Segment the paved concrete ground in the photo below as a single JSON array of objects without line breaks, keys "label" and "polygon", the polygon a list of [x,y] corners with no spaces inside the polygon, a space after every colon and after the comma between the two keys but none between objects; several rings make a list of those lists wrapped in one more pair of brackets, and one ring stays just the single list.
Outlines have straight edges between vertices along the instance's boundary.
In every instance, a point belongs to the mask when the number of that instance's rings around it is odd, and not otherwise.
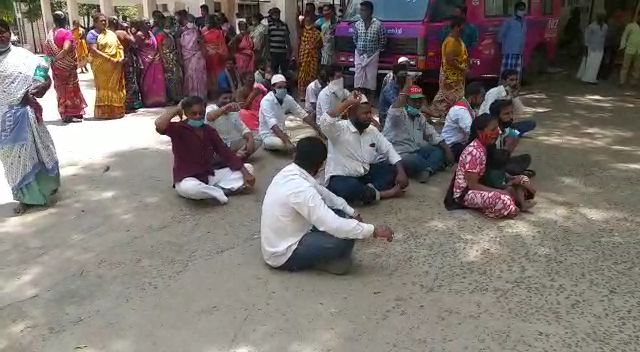
[{"label": "paved concrete ground", "polygon": [[[261,152],[255,162],[258,180],[257,193],[233,198],[227,207],[215,207],[179,199],[171,188],[171,158],[168,140],[155,134],[152,123],[157,111],[144,111],[117,121],[91,121],[62,127],[54,118],[55,103],[51,92],[45,99],[49,127],[57,144],[64,180],[57,205],[16,218],[8,217],[13,203],[3,180],[0,195],[0,351],[196,351],[201,352],[302,351],[640,351],[640,270],[638,226],[640,155],[638,96],[609,86],[582,86],[567,79],[532,87],[543,92],[526,98],[540,127],[519,149],[534,154],[540,203],[533,214],[526,214],[513,221],[487,220],[469,211],[447,212],[441,204],[450,173],[438,175],[427,185],[412,184],[405,198],[362,209],[365,219],[389,224],[398,232],[395,242],[364,241],[356,246],[357,269],[351,276],[336,277],[320,273],[287,274],[269,270],[261,261],[259,242],[260,202],[270,179],[288,160]],[[84,76],[89,101],[94,101]]]}]

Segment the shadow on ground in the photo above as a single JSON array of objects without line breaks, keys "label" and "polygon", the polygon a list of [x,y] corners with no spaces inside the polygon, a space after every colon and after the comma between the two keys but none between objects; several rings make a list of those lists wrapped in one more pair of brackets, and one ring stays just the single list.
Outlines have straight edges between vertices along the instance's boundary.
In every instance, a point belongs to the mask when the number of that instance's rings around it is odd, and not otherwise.
[{"label": "shadow on ground", "polygon": [[450,174],[439,174],[427,185],[413,184],[407,197],[362,210],[366,220],[389,223],[398,235],[392,244],[369,240],[356,246],[357,267],[352,276],[334,277],[317,273],[289,274],[267,270],[260,257],[259,222],[261,199],[270,179],[288,161],[261,152],[256,163],[258,182],[256,194],[232,198],[229,206],[219,207],[179,199],[170,187],[170,151],[165,148],[137,149],[116,153],[97,163],[63,168],[64,184],[55,207],[0,221],[0,349],[15,351],[70,351],[78,346],[87,351],[425,351],[497,350],[630,351],[640,340],[640,309],[637,298],[639,270],[637,221],[640,144],[638,140],[637,99],[604,87],[571,87],[572,95],[564,95],[559,88],[540,86],[547,93],[529,96],[526,105],[547,111],[534,114],[540,130],[522,142],[521,151],[533,153],[540,201],[533,214],[524,214],[514,221],[492,221],[468,211],[446,212],[441,203]]}]

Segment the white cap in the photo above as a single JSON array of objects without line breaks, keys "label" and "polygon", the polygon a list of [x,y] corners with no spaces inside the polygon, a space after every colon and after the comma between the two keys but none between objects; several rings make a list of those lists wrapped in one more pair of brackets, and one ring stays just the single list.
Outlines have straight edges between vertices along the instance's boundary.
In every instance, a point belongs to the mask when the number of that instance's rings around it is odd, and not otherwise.
[{"label": "white cap", "polygon": [[360,104],[364,104],[369,102],[366,96],[364,95],[366,94],[361,94],[360,99]]},{"label": "white cap", "polygon": [[402,56],[404,57],[400,57],[397,62],[398,64],[409,63],[410,63],[410,59],[406,57]]},{"label": "white cap", "polygon": [[273,76],[271,79],[271,84],[274,85],[280,82],[285,82],[287,81],[284,75],[280,74],[275,74],[277,75],[273,75]]}]

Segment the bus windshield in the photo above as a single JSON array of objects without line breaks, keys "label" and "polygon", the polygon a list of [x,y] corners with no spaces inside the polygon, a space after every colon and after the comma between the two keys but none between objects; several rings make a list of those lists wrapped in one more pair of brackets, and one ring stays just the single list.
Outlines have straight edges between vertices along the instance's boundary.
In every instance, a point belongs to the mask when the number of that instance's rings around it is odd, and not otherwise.
[{"label": "bus windshield", "polygon": [[[374,5],[374,17],[375,17],[383,21],[423,21],[427,10],[429,1],[425,0],[373,0],[371,1]],[[356,21],[360,19],[359,10],[361,0],[350,0],[347,5],[343,19],[347,21]]]}]

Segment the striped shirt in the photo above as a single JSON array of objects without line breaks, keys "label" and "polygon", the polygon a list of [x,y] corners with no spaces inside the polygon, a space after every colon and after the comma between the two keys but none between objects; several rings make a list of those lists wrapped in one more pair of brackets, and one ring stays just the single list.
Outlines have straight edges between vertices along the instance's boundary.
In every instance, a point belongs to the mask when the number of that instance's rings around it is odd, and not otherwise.
[{"label": "striped shirt", "polygon": [[268,24],[269,38],[269,45],[271,53],[287,53],[288,49],[287,43],[287,39],[290,34],[287,24],[281,21],[277,21],[269,20]]}]

